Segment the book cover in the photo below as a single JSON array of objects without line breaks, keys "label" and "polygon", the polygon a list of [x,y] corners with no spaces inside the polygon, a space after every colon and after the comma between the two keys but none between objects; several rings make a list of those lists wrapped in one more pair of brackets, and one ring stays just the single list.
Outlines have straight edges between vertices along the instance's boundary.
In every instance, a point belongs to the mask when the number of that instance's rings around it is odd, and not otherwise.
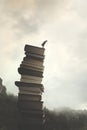
[{"label": "book cover", "polygon": [[25,86],[20,86],[19,89],[19,91],[26,91],[35,92],[39,92],[39,93],[43,92],[43,89],[45,88],[41,87],[35,87],[27,86],[29,87]]},{"label": "book cover", "polygon": [[31,79],[21,78],[20,80],[21,82],[30,83],[37,83],[39,84],[43,81],[41,80],[37,80]]},{"label": "book cover", "polygon": [[20,64],[20,67],[27,69],[29,69],[42,72],[44,71],[44,67],[42,68],[36,67],[34,64],[34,66],[30,64],[26,65],[28,64],[22,64],[24,63]]},{"label": "book cover", "polygon": [[24,51],[31,53],[37,54],[40,55],[44,55],[45,48],[38,47],[30,45],[25,45]]},{"label": "book cover", "polygon": [[34,67],[40,69],[44,69],[44,66],[39,64],[37,65],[38,64],[33,64],[31,61],[31,63],[26,61],[22,61],[21,64]]},{"label": "book cover", "polygon": [[19,87],[23,86],[24,87],[34,87],[43,88],[43,84],[30,83],[27,83],[19,81],[15,81],[15,85]]},{"label": "book cover", "polygon": [[21,110],[19,113],[19,114],[27,117],[27,116],[30,117],[35,117],[36,118],[41,117],[45,117],[45,112],[44,114],[43,110],[35,110],[23,111]]},{"label": "book cover", "polygon": [[41,101],[19,101],[18,104],[19,109],[22,110],[42,110],[43,108],[43,102]]},{"label": "book cover", "polygon": [[26,100],[29,101],[40,101],[41,99],[41,95],[40,94],[36,95],[32,93],[32,94],[19,93],[18,97],[18,101],[22,101],[20,100],[24,101]]},{"label": "book cover", "polygon": [[31,58],[24,57],[23,60],[24,61],[25,61],[29,63],[35,64],[41,66],[43,65],[43,61],[38,60]]},{"label": "book cover", "polygon": [[40,55],[32,53],[26,52],[25,53],[26,57],[29,58],[35,59],[38,60],[43,61],[45,57],[45,55]]},{"label": "book cover", "polygon": [[43,77],[43,73],[39,71],[31,70],[33,69],[28,69],[21,67],[19,67],[18,70],[19,74],[30,75],[34,76]]}]

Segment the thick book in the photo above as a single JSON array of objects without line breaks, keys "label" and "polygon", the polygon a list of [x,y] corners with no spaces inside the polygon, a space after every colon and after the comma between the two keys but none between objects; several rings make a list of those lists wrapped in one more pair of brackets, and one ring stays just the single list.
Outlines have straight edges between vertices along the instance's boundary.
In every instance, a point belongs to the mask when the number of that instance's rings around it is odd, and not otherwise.
[{"label": "thick book", "polygon": [[38,66],[38,68],[32,65],[28,64],[29,65],[25,64],[20,64],[20,67],[27,69],[29,69],[42,72],[44,71],[44,66],[43,68],[39,68]]},{"label": "thick book", "polygon": [[21,94],[23,94],[30,95],[28,94],[33,95],[42,95],[42,92],[29,91],[23,90],[20,89],[19,92]]},{"label": "thick book", "polygon": [[20,81],[33,83],[41,83],[42,81],[42,77],[33,76],[29,75],[21,75],[21,77]]},{"label": "thick book", "polygon": [[38,69],[42,69],[40,70],[44,69],[44,66],[43,65],[39,65],[27,62],[28,61],[22,61],[22,64],[25,65],[34,67]]},{"label": "thick book", "polygon": [[20,92],[25,91],[32,92],[36,93],[34,92],[41,93],[45,90],[44,89],[43,87],[37,87],[25,86],[19,86],[19,90]]},{"label": "thick book", "polygon": [[41,95],[43,93],[37,92],[25,91],[19,91],[19,93],[24,94],[28,94],[37,95]]},{"label": "thick book", "polygon": [[28,124],[34,124],[32,125],[39,124],[43,124],[43,120],[44,121],[42,117],[41,118],[39,117],[40,118],[29,117],[25,117],[21,116],[21,122],[22,122],[27,125]]},{"label": "thick book", "polygon": [[18,106],[20,110],[42,110],[43,108],[43,102],[41,101],[24,101],[20,100],[22,101],[18,102]]},{"label": "thick book", "polygon": [[43,77],[43,72],[37,71],[31,69],[27,69],[22,67],[19,67],[18,70],[19,74],[21,74],[22,76],[22,74],[26,75],[30,75],[39,77]]},{"label": "thick book", "polygon": [[34,64],[38,66],[39,64],[39,66],[43,66],[43,61],[39,61],[39,60],[32,59],[25,57],[24,56],[23,61],[27,61],[26,62]]},{"label": "thick book", "polygon": [[21,82],[19,81],[15,81],[15,85],[19,87],[23,86],[24,87],[35,87],[43,89],[41,88],[43,88],[43,84],[30,83]]},{"label": "thick book", "polygon": [[43,118],[45,117],[45,114],[42,109],[41,111],[39,110],[40,111],[36,110],[31,110],[27,111],[21,111],[18,113],[24,117],[29,117],[40,118],[38,117]]},{"label": "thick book", "polygon": [[33,59],[40,60],[38,61],[43,61],[45,57],[45,55],[40,55],[27,52],[25,52],[26,57],[30,59],[32,58]]},{"label": "thick book", "polygon": [[21,78],[20,80],[21,82],[30,83],[36,83],[40,84],[42,81],[41,80],[37,80],[27,79]]},{"label": "thick book", "polygon": [[25,79],[38,81],[42,81],[42,77],[33,76],[29,75],[21,75],[21,79]]},{"label": "thick book", "polygon": [[45,48],[38,47],[30,45],[25,45],[24,51],[27,52],[40,55],[44,55]]},{"label": "thick book", "polygon": [[18,101],[22,101],[20,100],[25,101],[27,100],[28,101],[41,101],[41,95],[29,94],[24,94],[26,93],[22,94],[24,93],[19,93],[18,96]]}]

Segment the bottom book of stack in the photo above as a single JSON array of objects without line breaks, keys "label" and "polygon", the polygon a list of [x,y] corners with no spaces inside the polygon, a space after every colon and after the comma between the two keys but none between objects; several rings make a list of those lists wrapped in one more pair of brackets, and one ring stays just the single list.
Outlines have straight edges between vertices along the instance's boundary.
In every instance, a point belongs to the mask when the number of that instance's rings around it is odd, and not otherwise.
[{"label": "bottom book of stack", "polygon": [[43,130],[43,125],[45,121],[45,116],[42,110],[21,110],[19,113],[19,129],[22,130]]}]

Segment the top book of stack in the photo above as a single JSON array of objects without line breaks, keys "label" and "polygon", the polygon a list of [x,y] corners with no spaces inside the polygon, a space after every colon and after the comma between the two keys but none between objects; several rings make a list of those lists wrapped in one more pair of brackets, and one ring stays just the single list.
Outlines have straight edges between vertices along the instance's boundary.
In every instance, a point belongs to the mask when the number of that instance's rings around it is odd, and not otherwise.
[{"label": "top book of stack", "polygon": [[25,46],[24,50],[26,55],[30,53],[33,54],[35,54],[39,56],[39,55],[42,56],[44,55],[45,48],[37,47],[30,45],[25,45]]}]

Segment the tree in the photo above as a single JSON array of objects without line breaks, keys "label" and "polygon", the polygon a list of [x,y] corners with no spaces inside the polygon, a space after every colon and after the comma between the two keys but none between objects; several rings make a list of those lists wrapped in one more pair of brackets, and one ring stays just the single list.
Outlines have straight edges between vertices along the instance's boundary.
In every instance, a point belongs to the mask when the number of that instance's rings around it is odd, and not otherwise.
[{"label": "tree", "polygon": [[6,88],[2,83],[3,81],[0,77],[0,95],[6,95]]}]

